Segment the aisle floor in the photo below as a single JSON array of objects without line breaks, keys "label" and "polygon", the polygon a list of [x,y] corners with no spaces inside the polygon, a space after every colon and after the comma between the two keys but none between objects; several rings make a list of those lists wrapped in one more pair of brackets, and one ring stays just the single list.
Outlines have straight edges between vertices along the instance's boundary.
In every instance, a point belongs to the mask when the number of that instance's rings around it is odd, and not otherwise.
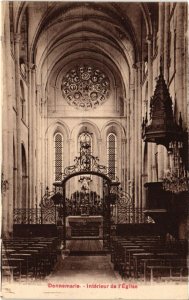
[{"label": "aisle floor", "polygon": [[78,239],[80,240],[73,239],[75,240],[68,240],[66,244],[66,246],[71,252],[74,251],[85,252],[85,251],[89,252],[93,252],[94,253],[98,251],[103,251],[103,241],[101,240],[92,240],[88,239],[84,240]]},{"label": "aisle floor", "polygon": [[103,282],[113,283],[113,282],[117,281],[118,277],[114,271],[110,261],[110,255],[105,255],[99,256],[101,255],[92,256],[70,256],[63,258],[60,256],[53,272],[49,275],[48,279],[55,282],[69,282],[69,283],[73,280],[78,283],[86,282],[86,278],[88,283],[96,282],[97,280],[102,283]]}]

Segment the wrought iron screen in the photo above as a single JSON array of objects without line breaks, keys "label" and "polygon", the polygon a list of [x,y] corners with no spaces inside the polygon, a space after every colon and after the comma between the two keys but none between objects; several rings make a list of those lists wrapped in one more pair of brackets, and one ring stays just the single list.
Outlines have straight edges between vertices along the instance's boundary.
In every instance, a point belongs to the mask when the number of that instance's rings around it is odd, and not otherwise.
[{"label": "wrought iron screen", "polygon": [[41,209],[39,208],[26,208],[20,209],[22,208],[17,208],[13,210],[13,220],[14,224],[41,224]]},{"label": "wrought iron screen", "polygon": [[51,194],[47,192],[47,193],[43,198],[41,202],[41,218],[42,224],[56,224],[56,207],[53,200],[52,201],[52,196]]},{"label": "wrought iron screen", "polygon": [[154,223],[154,220],[150,217],[145,215],[144,210],[144,208],[140,207],[135,207],[134,202],[133,204],[133,199],[130,195],[130,194],[124,191],[123,192],[121,188],[118,188],[116,192],[114,189],[114,193],[116,193],[116,198],[117,198],[115,203],[114,208],[112,206],[112,211],[114,211],[114,214],[112,215],[113,221],[114,223],[119,224],[138,223]]}]

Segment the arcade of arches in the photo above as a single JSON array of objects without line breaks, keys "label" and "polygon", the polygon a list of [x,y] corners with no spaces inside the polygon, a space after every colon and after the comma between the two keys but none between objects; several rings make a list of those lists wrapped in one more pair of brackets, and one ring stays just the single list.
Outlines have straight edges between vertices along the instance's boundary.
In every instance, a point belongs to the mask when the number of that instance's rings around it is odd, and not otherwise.
[{"label": "arcade of arches", "polygon": [[[13,226],[20,224],[24,225],[42,222],[40,214],[44,195],[52,195],[57,182],[58,188],[62,189],[61,182],[64,178],[65,168],[69,167],[74,169],[77,158],[86,156],[80,167],[90,171],[91,163],[86,157],[93,159],[101,171],[106,169],[106,173],[112,183],[119,182],[118,198],[125,193],[125,202],[120,209],[111,203],[110,208],[115,227],[117,222],[123,225],[150,222],[148,226],[159,225],[166,239],[179,240],[187,239],[187,194],[188,190],[187,135],[188,130],[187,107],[187,22],[188,10],[187,3],[181,2],[168,3],[118,2],[14,2],[2,3],[4,23],[3,32],[3,91],[4,95],[2,107],[2,231],[5,239],[13,237]],[[65,199],[70,222],[82,216],[95,219],[98,224],[103,223],[104,195],[104,179],[89,172],[84,172],[67,180]],[[61,225],[61,207],[55,208],[56,214],[55,225]],[[98,237],[103,237],[103,230],[99,224]],[[75,228],[73,235],[79,234]],[[127,217],[129,207],[131,215]]]}]

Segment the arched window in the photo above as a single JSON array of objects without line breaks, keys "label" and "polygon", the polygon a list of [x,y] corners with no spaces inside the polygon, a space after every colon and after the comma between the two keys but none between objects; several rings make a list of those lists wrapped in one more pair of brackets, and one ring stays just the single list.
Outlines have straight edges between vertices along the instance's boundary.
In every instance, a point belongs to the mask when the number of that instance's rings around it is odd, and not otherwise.
[{"label": "arched window", "polygon": [[92,137],[91,133],[89,133],[85,128],[85,131],[80,134],[79,137],[78,141],[79,143],[79,154],[82,155],[84,151],[86,155],[87,154],[92,154]]},{"label": "arched window", "polygon": [[55,154],[55,181],[60,181],[62,179],[63,165],[63,137],[61,133],[56,133],[54,138]]},{"label": "arched window", "polygon": [[117,138],[115,134],[113,133],[109,133],[107,137],[107,158],[108,172],[111,179],[114,180],[116,179],[117,167]]},{"label": "arched window", "polygon": [[85,128],[85,131],[80,134],[79,137],[78,141],[79,143],[79,149],[81,160],[82,168],[89,171],[91,170],[91,162],[90,155],[92,155],[92,135],[87,130],[87,128]]}]

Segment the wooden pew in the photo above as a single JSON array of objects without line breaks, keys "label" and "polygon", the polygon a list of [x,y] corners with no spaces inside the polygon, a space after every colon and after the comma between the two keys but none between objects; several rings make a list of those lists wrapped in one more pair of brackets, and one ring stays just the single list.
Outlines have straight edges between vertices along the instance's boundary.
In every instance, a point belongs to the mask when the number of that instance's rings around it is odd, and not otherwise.
[{"label": "wooden pew", "polygon": [[[114,269],[119,271],[122,277],[126,276],[138,278],[142,276],[146,277],[145,272],[147,272],[147,267],[141,267],[141,262],[146,259],[156,261],[156,260],[165,262],[171,259],[177,259],[186,258],[188,248],[185,241],[180,242],[180,241],[171,242],[167,242],[161,239],[160,236],[151,236],[147,235],[143,236],[125,236],[121,235],[119,236],[114,236],[113,240],[111,244],[111,260],[114,265]],[[150,269],[150,273],[152,272],[154,277],[155,270],[162,266],[155,265],[153,269],[153,265],[149,265]],[[164,270],[168,269],[169,266],[166,266],[164,263],[165,267]],[[175,268],[171,267],[170,272]]]},{"label": "wooden pew", "polygon": [[[31,238],[25,237],[17,238],[19,237],[7,240],[5,239],[3,242],[3,255],[4,263],[7,258],[11,261],[15,260],[14,261],[15,265],[13,266],[20,270],[20,277],[26,277],[26,279],[29,277],[36,278],[40,276],[46,276],[52,269],[57,259],[57,247],[58,239],[55,237],[47,237],[49,238],[41,237],[37,237]],[[22,265],[20,268],[18,261],[22,259]]]}]

